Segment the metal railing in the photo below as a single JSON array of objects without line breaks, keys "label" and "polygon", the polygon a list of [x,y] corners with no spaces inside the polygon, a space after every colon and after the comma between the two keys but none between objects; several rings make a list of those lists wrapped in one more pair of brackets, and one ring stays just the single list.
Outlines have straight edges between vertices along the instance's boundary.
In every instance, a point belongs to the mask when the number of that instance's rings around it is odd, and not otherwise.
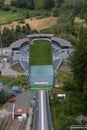
[{"label": "metal railing", "polygon": [[78,130],[83,129],[83,130],[86,129],[87,130],[87,125],[72,125],[70,128],[70,130],[72,130],[77,129],[75,130],[80,129]]},{"label": "metal railing", "polygon": [[16,130],[23,130],[26,120],[22,121],[24,122],[21,122],[19,126]]},{"label": "metal railing", "polygon": [[10,114],[7,118],[6,116],[4,122],[3,120],[3,125],[1,130],[9,130],[9,126],[10,126],[12,119]]}]

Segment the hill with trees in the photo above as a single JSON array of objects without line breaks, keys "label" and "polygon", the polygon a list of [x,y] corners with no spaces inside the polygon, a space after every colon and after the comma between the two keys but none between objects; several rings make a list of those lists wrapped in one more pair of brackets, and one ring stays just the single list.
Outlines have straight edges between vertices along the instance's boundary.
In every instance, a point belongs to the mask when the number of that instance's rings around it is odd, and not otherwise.
[{"label": "hill with trees", "polygon": [[[46,17],[53,16],[58,18],[58,22],[54,26],[50,28],[50,27],[47,28],[39,31],[38,33],[52,33],[59,37],[69,40],[74,46],[79,39],[80,32],[81,34],[87,27],[87,10],[86,6],[87,4],[86,0],[50,0],[38,0],[40,1],[34,0],[11,0],[11,1],[10,5],[5,3],[3,0],[0,0],[0,12],[2,17],[0,18],[1,24],[6,23],[6,18],[7,20],[8,18],[7,23],[12,23],[13,19],[15,21],[19,21],[20,23],[24,23],[26,18],[28,19],[28,18],[32,19],[32,17],[36,17],[40,19],[44,17]],[[2,33],[2,39],[3,45],[3,46],[7,46],[9,45],[13,42],[10,40],[11,42],[7,43],[8,44],[4,43],[5,39],[3,39],[4,37],[5,38],[3,31]],[[75,20],[76,18],[77,17],[80,19],[85,19],[81,23]],[[22,35],[17,38],[12,38],[15,40],[19,38],[21,38],[25,36],[26,35],[22,33]],[[34,33],[38,31],[35,28],[35,30],[30,32],[30,33]],[[11,38],[11,36],[6,36],[9,37]],[[25,28],[27,27],[23,27],[23,29]],[[9,16],[6,15],[9,14]],[[4,20],[3,18],[4,16]],[[19,25],[20,27],[20,24]]]},{"label": "hill with trees", "polygon": [[[64,85],[60,88],[54,88],[54,89],[51,94],[50,99],[51,110],[53,121],[54,129],[57,130],[70,130],[70,129],[72,125],[78,125],[76,126],[84,125],[84,127],[87,123],[85,120],[81,121],[80,123],[76,121],[76,118],[81,115],[83,115],[87,117],[87,108],[86,110],[87,102],[87,31],[83,31],[85,32],[79,36],[79,40],[76,46],[75,45],[75,50],[69,61],[69,64],[71,69],[70,73],[68,70],[68,73],[63,72],[63,77],[65,74],[68,76],[64,77],[63,84]],[[56,95],[60,93],[65,93],[66,95],[66,96],[65,100],[61,99],[59,99]],[[58,69],[58,73],[60,72]]]}]

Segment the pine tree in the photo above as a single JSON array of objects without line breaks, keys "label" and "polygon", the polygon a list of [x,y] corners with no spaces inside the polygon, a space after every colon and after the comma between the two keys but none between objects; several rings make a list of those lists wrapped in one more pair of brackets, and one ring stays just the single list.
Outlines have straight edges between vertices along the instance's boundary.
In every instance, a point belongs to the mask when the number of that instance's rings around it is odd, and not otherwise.
[{"label": "pine tree", "polygon": [[54,0],[44,0],[44,9],[47,9],[48,10],[54,7]]},{"label": "pine tree", "polygon": [[83,92],[83,87],[87,80],[87,32],[86,32],[82,34],[81,34],[79,43],[77,44],[74,52],[72,57],[71,58],[71,66],[74,76],[74,78],[76,82],[78,87],[78,91]]}]

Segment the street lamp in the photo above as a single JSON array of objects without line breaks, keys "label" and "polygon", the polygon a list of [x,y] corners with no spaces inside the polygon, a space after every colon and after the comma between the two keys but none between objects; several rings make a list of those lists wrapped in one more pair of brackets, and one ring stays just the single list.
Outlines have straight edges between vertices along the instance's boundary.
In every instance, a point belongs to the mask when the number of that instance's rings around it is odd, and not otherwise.
[{"label": "street lamp", "polygon": [[1,54],[1,58],[2,64],[3,66],[1,67],[4,67],[3,54],[3,50],[2,43],[2,39],[1,30],[0,32],[0,42]]}]

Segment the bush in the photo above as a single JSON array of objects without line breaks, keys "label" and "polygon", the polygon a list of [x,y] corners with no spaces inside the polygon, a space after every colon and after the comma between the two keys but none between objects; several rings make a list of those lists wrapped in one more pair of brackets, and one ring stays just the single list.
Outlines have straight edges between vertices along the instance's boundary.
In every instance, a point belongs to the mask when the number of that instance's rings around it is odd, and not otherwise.
[{"label": "bush", "polygon": [[67,79],[64,83],[63,89],[66,91],[74,91],[76,88],[75,84],[73,80],[74,79]]},{"label": "bush", "polygon": [[0,104],[4,104],[5,102],[9,100],[10,96],[9,94],[3,91],[0,91]]},{"label": "bush", "polygon": [[30,16],[29,12],[26,12],[25,17],[26,18],[30,18]]},{"label": "bush", "polygon": [[15,8],[11,11],[15,13],[16,11],[17,13],[17,9]]},{"label": "bush", "polygon": [[32,33],[38,33],[38,30],[34,29],[33,31],[32,29]]},{"label": "bush", "polygon": [[4,11],[10,11],[11,9],[11,7],[7,4],[8,5],[4,5],[0,8]]},{"label": "bush", "polygon": [[57,7],[54,7],[52,10],[52,16],[56,17],[58,15],[58,11]]},{"label": "bush", "polygon": [[10,84],[10,86],[18,85],[19,86],[27,86],[27,82],[26,77],[25,75],[20,75],[22,76],[17,76]]},{"label": "bush", "polygon": [[59,125],[60,128],[58,129],[63,130],[70,130],[71,125],[75,124],[73,125],[75,125],[76,123],[75,119],[72,118],[74,117],[68,117],[65,115],[61,114],[60,121],[60,127]]},{"label": "bush", "polygon": [[11,0],[11,4],[12,6],[16,6],[17,4],[18,3],[14,0]]},{"label": "bush", "polygon": [[19,23],[25,23],[25,19],[23,18],[22,17],[19,21]]}]

